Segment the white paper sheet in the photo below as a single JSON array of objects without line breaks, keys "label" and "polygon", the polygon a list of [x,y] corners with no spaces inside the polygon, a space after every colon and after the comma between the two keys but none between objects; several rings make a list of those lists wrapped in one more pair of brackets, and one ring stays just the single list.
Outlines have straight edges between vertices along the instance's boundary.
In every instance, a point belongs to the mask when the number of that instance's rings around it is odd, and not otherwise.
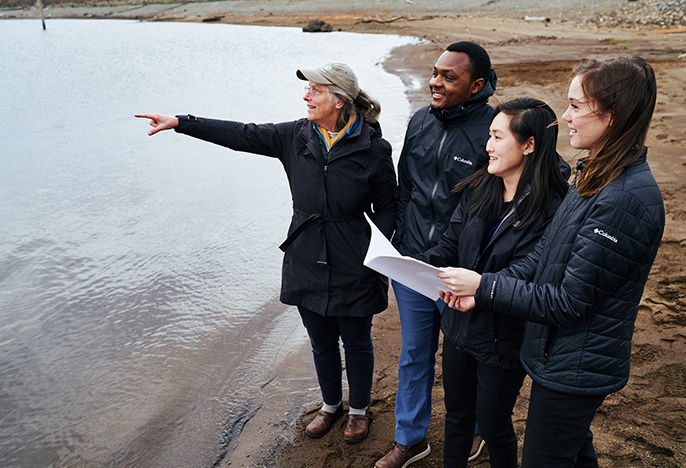
[{"label": "white paper sheet", "polygon": [[439,291],[447,290],[444,283],[435,274],[441,269],[407,256],[402,256],[391,244],[365,213],[367,220],[371,227],[372,233],[369,248],[363,263],[368,267],[384,275],[433,300],[440,300]]}]

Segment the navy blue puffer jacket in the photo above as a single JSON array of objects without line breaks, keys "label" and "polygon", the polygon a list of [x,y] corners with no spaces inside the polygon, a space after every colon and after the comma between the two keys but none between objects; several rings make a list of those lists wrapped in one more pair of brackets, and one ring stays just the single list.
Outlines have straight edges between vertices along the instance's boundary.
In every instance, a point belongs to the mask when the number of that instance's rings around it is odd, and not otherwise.
[{"label": "navy blue puffer jacket", "polygon": [[515,316],[527,321],[521,352],[522,365],[534,381],[546,388],[565,393],[581,395],[605,395],[620,389],[628,382],[633,329],[640,299],[663,234],[665,215],[661,194],[648,166],[645,148],[638,160],[624,170],[621,176],[590,197],[579,197],[575,188],[571,189],[535,249],[521,262],[501,272],[483,274],[475,299],[478,306]]}]

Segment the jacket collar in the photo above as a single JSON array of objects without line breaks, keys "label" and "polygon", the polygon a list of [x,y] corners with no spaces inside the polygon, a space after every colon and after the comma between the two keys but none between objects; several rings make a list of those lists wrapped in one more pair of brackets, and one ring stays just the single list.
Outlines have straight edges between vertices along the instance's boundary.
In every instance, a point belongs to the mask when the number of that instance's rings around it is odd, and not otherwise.
[{"label": "jacket collar", "polygon": [[327,152],[331,151],[336,143],[353,134],[359,125],[361,118],[358,112],[353,115],[351,114],[345,127],[338,132],[336,137],[332,138],[325,132],[329,132],[322,127],[312,123],[313,128],[324,144]]},{"label": "jacket collar", "polygon": [[[376,133],[382,133],[379,124],[373,125],[369,124],[363,120],[363,116],[358,112],[358,123],[354,129],[333,147],[337,150],[331,152],[329,161],[331,161],[347,155],[353,152],[366,149],[371,146],[371,136]],[[304,145],[315,155],[325,152],[321,139],[312,122],[306,120],[299,134],[299,137]]]},{"label": "jacket collar", "polygon": [[[575,181],[578,176],[584,169],[590,157],[585,157],[579,159],[576,164],[576,168]],[[647,158],[647,147],[643,147],[641,153],[635,162],[628,166],[629,167],[646,162]],[[636,154],[639,149],[638,144],[634,149],[628,153],[627,157],[631,157]]]},{"label": "jacket collar", "polygon": [[[488,242],[476,255],[476,259],[473,265],[476,266],[481,260],[484,253],[507,228],[512,225],[518,224],[514,214],[515,204],[518,206],[524,199],[530,195],[531,188],[527,186],[524,190],[523,195],[515,202],[510,204],[503,216],[503,218]],[[484,224],[483,226],[484,230],[486,227]]]},{"label": "jacket collar", "polygon": [[524,188],[522,196],[518,198],[515,202],[510,204],[496,230],[491,238],[491,242],[497,238],[503,231],[511,225],[515,224],[519,224],[519,221],[515,219],[515,208],[519,206],[530,194],[531,190],[530,185]]}]

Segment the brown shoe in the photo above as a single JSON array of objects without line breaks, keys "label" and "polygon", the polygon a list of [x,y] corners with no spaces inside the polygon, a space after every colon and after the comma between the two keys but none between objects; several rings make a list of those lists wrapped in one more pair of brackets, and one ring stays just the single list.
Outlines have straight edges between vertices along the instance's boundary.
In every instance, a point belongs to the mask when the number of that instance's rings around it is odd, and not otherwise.
[{"label": "brown shoe", "polygon": [[359,415],[349,414],[346,429],[345,427],[344,438],[345,442],[350,443],[356,443],[362,441],[367,436],[370,422],[369,418],[365,415]]},{"label": "brown shoe", "polygon": [[311,438],[319,438],[326,434],[330,429],[335,421],[336,421],[343,415],[344,411],[341,404],[334,413],[331,413],[319,410],[315,418],[306,428],[306,434]]},{"label": "brown shoe", "polygon": [[429,455],[431,450],[425,438],[415,445],[405,446],[395,442],[392,450],[381,459],[376,462],[375,468],[406,468],[411,464]]},{"label": "brown shoe", "polygon": [[474,437],[473,442],[468,461],[472,461],[479,457],[484,446],[485,446],[485,442],[479,434],[475,434]]}]

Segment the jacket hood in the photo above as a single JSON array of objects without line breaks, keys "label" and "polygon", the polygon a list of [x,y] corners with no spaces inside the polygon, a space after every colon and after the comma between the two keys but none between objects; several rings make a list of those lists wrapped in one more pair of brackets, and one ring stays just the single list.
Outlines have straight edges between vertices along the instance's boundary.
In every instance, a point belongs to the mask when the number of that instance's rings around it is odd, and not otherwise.
[{"label": "jacket hood", "polygon": [[478,108],[487,103],[489,99],[496,91],[497,80],[497,76],[494,70],[491,69],[489,78],[479,93],[475,95],[455,108],[449,109],[435,109],[429,105],[429,110],[439,121],[444,122],[460,118],[470,113],[473,108]]},{"label": "jacket hood", "polygon": [[377,134],[377,132],[380,138],[382,136],[382,132],[381,127],[378,121],[373,123],[372,123],[365,121],[368,124],[372,131],[372,134]]}]

